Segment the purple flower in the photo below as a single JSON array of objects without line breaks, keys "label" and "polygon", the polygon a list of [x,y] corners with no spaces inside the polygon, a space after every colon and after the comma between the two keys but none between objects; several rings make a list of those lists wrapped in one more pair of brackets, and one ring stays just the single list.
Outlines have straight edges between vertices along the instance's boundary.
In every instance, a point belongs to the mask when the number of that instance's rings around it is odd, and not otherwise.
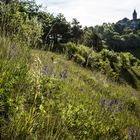
[{"label": "purple flower", "polygon": [[110,101],[109,106],[112,108],[114,106],[115,102],[114,98],[113,100]]},{"label": "purple flower", "polygon": [[[51,76],[53,73],[53,67],[50,67],[50,70],[49,67],[47,65],[42,68],[42,73],[48,76]],[[54,76],[54,75],[53,74],[53,76]]]},{"label": "purple flower", "polygon": [[63,80],[67,79],[67,74],[68,70],[67,69],[63,70],[60,74],[60,78],[65,79]]},{"label": "purple flower", "polygon": [[121,99],[118,103],[118,110],[121,111],[122,111],[123,107],[123,106]]},{"label": "purple flower", "polygon": [[128,137],[130,140],[134,138],[135,135],[136,137],[136,132],[137,134],[136,130],[132,129],[128,131]]},{"label": "purple flower", "polygon": [[61,72],[60,75],[60,79],[64,77],[63,76]]},{"label": "purple flower", "polygon": [[45,65],[43,69],[47,72],[48,72],[48,66],[46,64],[46,67]]},{"label": "purple flower", "polygon": [[17,48],[15,43],[11,48],[11,49],[9,53],[8,58],[10,59],[15,56],[16,50]]},{"label": "purple flower", "polygon": [[48,72],[48,66],[47,65],[42,68],[42,73],[46,75],[48,75],[49,70]]},{"label": "purple flower", "polygon": [[105,106],[105,99],[102,99],[100,102],[100,106],[103,107]]},{"label": "purple flower", "polygon": [[12,49],[15,53],[16,49],[16,45],[15,43],[12,47]]},{"label": "purple flower", "polygon": [[63,79],[67,79],[67,74],[63,74]]},{"label": "purple flower", "polygon": [[54,78],[56,77],[56,73],[54,71],[53,74],[52,74]]}]

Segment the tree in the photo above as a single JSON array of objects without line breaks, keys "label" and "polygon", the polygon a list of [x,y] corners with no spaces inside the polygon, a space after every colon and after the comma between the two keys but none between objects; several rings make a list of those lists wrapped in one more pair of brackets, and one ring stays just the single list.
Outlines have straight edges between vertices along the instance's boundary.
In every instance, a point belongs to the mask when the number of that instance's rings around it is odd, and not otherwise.
[{"label": "tree", "polygon": [[138,27],[137,29],[140,30],[140,22],[139,20]]},{"label": "tree", "polygon": [[36,45],[39,40],[40,42],[40,38],[42,34],[42,27],[36,16],[34,18],[32,15],[31,19],[26,18],[29,16],[29,15],[26,5],[19,1],[18,2],[13,0],[14,1],[9,1],[9,3],[7,4],[1,4],[0,13],[0,31],[5,34],[8,35],[10,35],[10,38],[15,38],[13,37],[18,36],[18,39],[29,43],[29,45],[34,46]]},{"label": "tree", "polygon": [[44,12],[45,11],[41,11],[39,12],[38,13],[38,20],[41,22],[43,31],[42,37],[43,43],[45,43],[49,44],[50,42],[50,38],[49,38],[52,33],[53,28],[54,26],[53,22],[54,20],[54,16],[52,14]]},{"label": "tree", "polygon": [[83,43],[85,45],[91,48],[91,46],[94,50],[99,51],[101,51],[102,47],[102,41],[98,34],[96,33],[95,32],[93,27],[87,27],[89,28],[85,28],[84,32],[85,30],[83,40],[84,40]]},{"label": "tree", "polygon": [[114,31],[120,34],[123,34],[124,26],[118,24],[114,24],[112,25],[114,30]]},{"label": "tree", "polygon": [[61,13],[57,15],[54,19],[52,25],[53,23],[53,28],[52,29],[51,34],[53,37],[56,44],[60,38],[62,42],[68,42],[68,41],[71,37],[70,29],[70,25],[66,20],[63,14],[62,15]]},{"label": "tree", "polygon": [[17,2],[19,0],[0,0],[0,2],[2,2],[6,4],[8,4],[12,2],[16,2],[15,1]]},{"label": "tree", "polygon": [[77,44],[78,43],[79,43],[83,34],[82,26],[81,26],[79,21],[75,18],[73,19],[71,25],[72,23],[72,29],[71,27],[72,33],[72,41]]},{"label": "tree", "polygon": [[20,12],[25,13],[27,14],[29,19],[30,19],[37,16],[39,12],[39,10],[41,7],[41,5],[37,5],[35,1],[36,0],[24,0],[20,2]]}]

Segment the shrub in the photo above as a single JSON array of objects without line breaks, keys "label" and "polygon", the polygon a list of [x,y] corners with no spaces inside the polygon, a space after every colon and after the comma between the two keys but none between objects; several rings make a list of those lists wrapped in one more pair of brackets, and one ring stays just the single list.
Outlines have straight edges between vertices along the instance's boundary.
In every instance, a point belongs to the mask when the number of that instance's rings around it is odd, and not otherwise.
[{"label": "shrub", "polygon": [[66,44],[66,51],[65,52],[68,58],[71,59],[72,59],[73,55],[78,51],[78,46],[77,48],[76,44],[70,42]]},{"label": "shrub", "polygon": [[73,57],[75,62],[76,62],[81,65],[84,65],[85,63],[85,58],[78,54],[75,54]]},{"label": "shrub", "polygon": [[28,19],[28,15],[24,12],[21,11],[21,6],[19,2],[11,2],[13,3],[5,4],[4,3],[0,4],[0,14],[1,12],[0,19],[0,28],[1,34],[2,34],[9,37],[9,35],[11,39],[16,39],[17,35],[18,36],[18,40],[24,41],[29,43],[28,45],[36,47],[37,43],[40,43],[41,41],[40,39],[42,35],[42,26],[41,24],[36,17],[32,17],[31,19]]},{"label": "shrub", "polygon": [[[139,66],[140,65],[140,61],[134,57],[134,56],[129,53],[115,53],[117,52],[106,50],[108,49],[104,49],[99,53],[95,52],[87,47],[82,45],[77,45],[73,43],[69,43],[65,45],[65,53],[69,59],[72,59],[79,64],[84,65],[82,66],[87,66],[92,70],[98,70],[102,72],[112,79],[115,80],[120,80],[124,78],[124,76],[122,76],[123,71],[128,70],[135,66]],[[126,82],[128,82],[127,80]]]}]

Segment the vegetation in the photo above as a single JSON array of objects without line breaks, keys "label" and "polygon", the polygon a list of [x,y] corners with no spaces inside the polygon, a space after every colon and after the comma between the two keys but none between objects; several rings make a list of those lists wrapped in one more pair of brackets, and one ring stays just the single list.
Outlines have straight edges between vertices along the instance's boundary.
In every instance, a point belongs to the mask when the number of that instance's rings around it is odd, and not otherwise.
[{"label": "vegetation", "polygon": [[[22,44],[16,47],[16,52],[12,58],[7,58],[7,53],[3,56],[1,68],[1,107],[1,138],[4,139],[66,139],[96,139],[100,138],[109,139],[127,139],[131,137],[139,140],[139,131],[140,127],[139,120],[140,114],[139,93],[130,87],[123,85],[118,85],[106,79],[106,77],[101,74],[84,69],[58,55],[49,52],[39,51],[38,50],[32,51],[32,55],[30,56],[27,48]],[[8,44],[2,43],[4,41],[1,37],[1,45],[7,49],[7,46],[11,47],[12,43],[8,42]],[[2,54],[4,54],[4,49],[2,49]],[[52,62],[52,57],[54,58],[54,62]],[[14,48],[11,49],[15,52]]]},{"label": "vegetation", "polygon": [[136,89],[138,89],[140,88],[138,80],[139,79],[137,74],[136,69],[139,69],[140,65],[140,61],[136,58],[130,53],[118,53],[113,51],[110,51],[106,49],[102,49],[102,51],[98,52],[95,51],[91,48],[87,47],[83,45],[77,45],[73,43],[70,42],[66,44],[57,45],[52,48],[53,51],[58,52],[63,54],[68,58],[66,59],[72,60],[81,66],[85,67],[93,71],[100,71],[108,77],[114,81],[121,83],[125,83],[129,84]]},{"label": "vegetation", "polygon": [[[46,140],[66,139],[71,140],[95,140],[101,139],[110,140],[118,140],[122,139],[131,140],[140,140],[140,65],[140,61],[130,53],[116,52],[110,48],[111,46],[108,39],[113,40],[107,33],[107,28],[111,28],[115,29],[115,25],[111,25],[102,31],[103,27],[88,27],[82,28],[77,19],[73,19],[72,23],[67,22],[64,16],[60,14],[56,17],[52,14],[41,11],[40,7],[32,0],[24,0],[20,1],[8,0],[6,2],[1,0],[0,5],[0,89],[0,132],[2,140],[20,139],[21,140],[30,139],[37,140],[41,139]],[[139,30],[132,32],[138,35]],[[126,43],[128,41],[122,40]],[[137,41],[135,37],[133,39]]]},{"label": "vegetation", "polygon": [[103,40],[104,40],[105,44],[107,45],[109,49],[114,49],[116,51],[133,51],[138,48],[139,48],[140,44],[140,28],[135,29],[127,28],[124,27],[118,24],[104,24],[101,26],[95,26],[95,32],[98,32]]}]

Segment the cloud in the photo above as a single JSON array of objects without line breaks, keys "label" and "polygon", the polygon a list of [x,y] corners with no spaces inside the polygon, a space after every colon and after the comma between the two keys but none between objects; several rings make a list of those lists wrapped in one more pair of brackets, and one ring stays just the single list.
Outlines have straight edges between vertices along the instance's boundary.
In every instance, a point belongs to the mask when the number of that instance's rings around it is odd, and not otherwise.
[{"label": "cloud", "polygon": [[47,7],[48,11],[49,11],[55,14],[62,13],[63,13],[68,20],[71,21],[72,18],[77,18],[81,23],[81,24],[90,26],[91,25],[101,24],[104,22],[115,22],[125,17],[131,18],[132,17],[132,13],[135,7],[137,10],[139,14],[140,12],[140,8],[139,10],[140,5],[140,1],[138,0],[97,0],[56,0],[47,0],[47,2],[46,2],[42,0],[37,0],[37,2],[42,3],[44,6],[46,3]]}]

